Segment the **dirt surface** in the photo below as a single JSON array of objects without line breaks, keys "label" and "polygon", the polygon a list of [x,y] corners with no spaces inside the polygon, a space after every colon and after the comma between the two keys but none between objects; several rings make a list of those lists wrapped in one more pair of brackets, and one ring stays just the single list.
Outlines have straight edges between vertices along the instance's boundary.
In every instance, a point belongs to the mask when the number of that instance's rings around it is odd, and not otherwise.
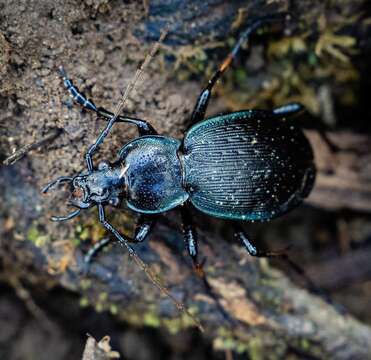
[{"label": "dirt surface", "polygon": [[[25,145],[42,142],[17,162],[0,168],[1,205],[0,210],[1,242],[0,359],[76,359],[82,357],[87,331],[98,340],[107,335],[112,336],[112,347],[126,359],[228,359],[232,358],[273,359],[367,359],[371,339],[369,305],[371,268],[367,260],[371,232],[370,147],[370,112],[368,96],[370,88],[370,9],[366,1],[337,1],[333,4],[308,1],[156,1],[0,1],[0,158],[4,160]],[[166,23],[170,34],[151,63],[142,82],[127,103],[124,113],[149,120],[160,133],[181,138],[200,90],[250,18],[278,11],[288,11],[293,15],[283,26],[254,36],[252,52],[244,50],[218,87],[209,114],[246,108],[269,108],[293,101],[301,101],[309,111],[302,117],[304,125],[320,124],[330,130],[330,137],[342,149],[334,155],[315,133],[308,134],[315,149],[318,174],[316,187],[307,202],[315,207],[303,206],[287,216],[267,224],[247,224],[248,233],[268,249],[278,249],[294,244],[290,255],[306,268],[311,278],[351,314],[345,315],[307,291],[304,284],[282,263],[251,260],[233,240],[229,225],[194,212],[202,243],[201,252],[207,259],[205,270],[224,310],[240,323],[233,330],[190,267],[184,251],[178,215],[173,211],[165,215],[150,240],[136,248],[139,254],[160,276],[175,296],[186,303],[207,326],[205,336],[189,328],[194,325],[188,317],[179,314],[167,298],[162,296],[117,245],[97,259],[88,278],[79,273],[83,253],[90,245],[106,235],[98,223],[95,208],[69,223],[57,224],[48,221],[50,215],[66,213],[66,193],[62,192],[46,197],[40,195],[40,187],[57,176],[74,174],[85,167],[83,154],[99,133],[106,122],[76,105],[65,90],[56,70],[61,64],[79,88],[99,106],[112,110],[152,43]],[[131,126],[118,124],[95,159],[114,159],[119,149],[137,133]],[[110,211],[109,216],[124,234],[132,231],[135,213]]]}]

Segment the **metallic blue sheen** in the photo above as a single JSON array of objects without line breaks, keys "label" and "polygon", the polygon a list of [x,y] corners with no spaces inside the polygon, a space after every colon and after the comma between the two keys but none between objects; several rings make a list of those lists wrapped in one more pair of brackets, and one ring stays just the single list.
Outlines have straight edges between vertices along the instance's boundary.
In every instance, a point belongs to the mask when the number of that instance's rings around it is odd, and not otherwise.
[{"label": "metallic blue sheen", "polygon": [[119,153],[123,168],[127,167],[125,175],[127,183],[127,195],[126,199],[128,207],[138,212],[150,214],[160,213],[171,209],[183,203],[188,198],[188,194],[182,186],[182,168],[177,153],[181,144],[179,140],[161,136],[150,135],[152,136],[143,136],[130,142],[123,147]]},{"label": "metallic blue sheen", "polygon": [[236,220],[269,220],[285,213],[301,203],[304,197],[308,195],[313,185],[315,173],[312,150],[302,131],[293,125],[272,117],[272,112],[259,110],[247,110],[213,117],[198,123],[189,130],[184,138],[183,149],[184,175],[185,185],[193,205],[202,212],[217,217]]}]

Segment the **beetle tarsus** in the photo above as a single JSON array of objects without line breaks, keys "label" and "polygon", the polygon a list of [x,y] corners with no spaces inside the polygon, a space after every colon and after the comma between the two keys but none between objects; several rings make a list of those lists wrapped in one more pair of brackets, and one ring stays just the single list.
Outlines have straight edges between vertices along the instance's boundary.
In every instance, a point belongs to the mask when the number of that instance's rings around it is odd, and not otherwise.
[{"label": "beetle tarsus", "polygon": [[56,222],[67,221],[79,215],[79,214],[81,210],[82,209],[78,209],[65,216],[53,216],[49,219],[52,221]]}]

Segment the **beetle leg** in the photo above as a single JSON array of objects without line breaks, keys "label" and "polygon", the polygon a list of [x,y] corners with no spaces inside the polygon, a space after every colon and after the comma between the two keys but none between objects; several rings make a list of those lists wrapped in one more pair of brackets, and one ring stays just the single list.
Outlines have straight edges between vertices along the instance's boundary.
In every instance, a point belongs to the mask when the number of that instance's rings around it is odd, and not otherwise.
[{"label": "beetle leg", "polygon": [[83,106],[84,108],[97,112],[97,108],[95,104],[90,100],[82,93],[79,90],[72,82],[67,76],[66,72],[62,66],[61,65],[58,69],[60,76],[62,77],[63,83],[65,87],[76,102]]},{"label": "beetle leg", "polygon": [[185,244],[188,252],[192,260],[193,264],[193,268],[196,274],[202,281],[204,285],[206,291],[209,296],[214,300],[216,305],[223,316],[227,320],[234,326],[237,324],[235,319],[230,317],[228,313],[224,309],[217,295],[214,291],[209,282],[203,269],[203,267],[205,260],[199,263],[198,258],[198,248],[197,244],[198,240],[198,236],[193,224],[191,215],[189,205],[185,204],[180,207],[183,228],[183,232]]},{"label": "beetle leg", "polygon": [[150,216],[140,215],[140,216],[137,222],[135,232],[134,238],[132,240],[133,243],[143,242],[147,237],[153,229],[154,226],[156,222],[157,218],[156,216]]},{"label": "beetle leg", "polygon": [[[116,121],[119,122],[129,123],[137,126],[138,131],[140,136],[151,135],[158,135],[157,131],[153,128],[151,124],[144,120],[136,118],[125,116],[123,116],[119,115]],[[113,113],[108,111],[103,108],[99,107],[97,111],[98,116],[108,121],[112,118],[113,114]]]},{"label": "beetle leg", "polygon": [[236,228],[235,235],[242,243],[250,255],[256,257],[278,257],[287,258],[287,248],[282,250],[276,251],[263,251],[259,249],[254,245],[249,237],[244,230],[243,230],[241,225],[235,225]]},{"label": "beetle leg", "polygon": [[304,280],[307,285],[307,288],[313,292],[323,297],[328,303],[332,304],[331,299],[311,280],[302,267],[300,266],[289,257],[287,253],[288,248],[278,251],[262,251],[254,245],[249,237],[242,228],[241,224],[237,224],[239,225],[235,225],[236,229],[235,235],[243,244],[248,252],[252,256],[259,257],[263,257],[270,258],[275,257],[279,258],[283,260]]},{"label": "beetle leg", "polygon": [[85,255],[83,260],[84,262],[84,271],[86,275],[89,271],[90,266],[93,258],[112,242],[113,242],[113,239],[107,237],[100,240],[91,247]]},{"label": "beetle leg", "polygon": [[[136,243],[143,242],[147,237],[150,233],[156,221],[156,218],[142,215],[140,215],[136,226],[134,238],[127,238],[127,241],[131,243]],[[111,238],[103,238],[91,247],[86,254],[84,258],[85,271],[88,272],[92,259],[99,253],[107,246],[115,240]]]},{"label": "beetle leg", "polygon": [[104,208],[102,204],[98,204],[99,220],[105,228],[111,232],[114,235],[121,245],[125,247],[129,253],[131,257],[135,262],[145,273],[150,281],[164,294],[172,301],[178,310],[187,314],[195,323],[202,332],[203,328],[198,318],[193,315],[186,309],[184,304],[176,299],[170,292],[167,288],[162,285],[159,281],[157,277],[151,270],[141,259],[136,253],[133,247],[129,243],[128,238],[122,235],[107,221],[105,217]]},{"label": "beetle leg", "polygon": [[[273,115],[277,117],[282,119],[293,116],[305,110],[304,106],[299,103],[290,103],[285,105],[284,105],[277,108],[273,109]],[[326,144],[332,152],[337,152],[340,150],[339,147],[330,140],[325,131],[325,127],[317,121],[318,122],[314,122],[314,128],[319,134],[322,139]]]},{"label": "beetle leg", "polygon": [[[100,134],[96,140],[95,143],[90,146],[85,156],[86,161],[89,172],[93,171],[93,167],[92,156],[96,152],[98,148],[103,142],[115,123],[119,121],[119,116],[115,117],[111,116],[107,125]],[[152,129],[156,133],[152,127],[152,126],[146,123],[141,120],[133,118],[128,120],[129,118],[121,117],[122,122],[128,122],[133,123],[138,126],[139,132],[141,136],[144,134],[152,133]],[[142,124],[145,123],[145,125]]]},{"label": "beetle leg", "polygon": [[[157,134],[154,128],[147,122],[143,120],[135,118],[124,116],[118,115],[116,119],[112,123],[110,122],[102,132],[96,141],[89,149],[85,156],[87,164],[88,170],[93,171],[92,156],[93,154],[101,144],[106,136],[107,136],[112,127],[115,122],[121,122],[130,123],[136,125],[140,136],[147,135],[153,135]],[[90,100],[82,93],[78,89],[67,76],[66,72],[62,66],[59,67],[59,72],[62,78],[65,87],[70,93],[74,100],[87,109],[96,112],[100,117],[105,119],[109,121],[113,118],[113,113],[108,111],[103,108],[97,108],[93,101]]]},{"label": "beetle leg", "polygon": [[197,100],[196,104],[191,117],[191,126],[200,121],[203,120],[205,115],[211,94],[212,89],[218,80],[231,64],[233,60],[236,56],[244,43],[249,41],[249,36],[253,33],[259,28],[265,24],[277,21],[283,21],[287,14],[285,13],[280,13],[280,14],[263,17],[258,19],[248,26],[241,34],[237,42],[233,48],[216,71],[208,82],[207,86],[203,90],[199,96]]},{"label": "beetle leg", "polygon": [[290,116],[295,115],[299,113],[305,109],[303,105],[299,103],[290,103],[273,109],[273,114],[278,117],[283,118],[287,116]]},{"label": "beetle leg", "polygon": [[183,233],[185,245],[188,253],[192,260],[194,269],[197,274],[203,278],[204,274],[202,266],[198,261],[198,240],[197,233],[194,228],[192,221],[190,212],[187,204],[181,206],[181,214],[183,229]]}]

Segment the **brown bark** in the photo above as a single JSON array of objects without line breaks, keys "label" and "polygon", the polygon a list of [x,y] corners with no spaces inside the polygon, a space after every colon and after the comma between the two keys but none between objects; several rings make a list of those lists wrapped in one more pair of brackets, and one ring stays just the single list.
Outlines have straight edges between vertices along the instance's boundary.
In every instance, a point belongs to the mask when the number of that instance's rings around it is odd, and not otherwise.
[{"label": "brown bark", "polygon": [[340,148],[338,152],[332,152],[326,144],[320,137],[318,133],[312,132],[307,135],[309,135],[315,154],[316,163],[318,174],[314,191],[309,197],[308,202],[319,207],[332,210],[345,209],[351,209],[368,212],[371,210],[371,136],[354,134],[347,132],[342,132],[331,134],[332,141]]},{"label": "brown bark", "polygon": [[[77,85],[99,104],[113,109],[122,90],[134,73],[137,64],[144,56],[146,46],[132,35],[143,22],[146,11],[135,2],[128,4],[88,1],[84,3],[48,2],[44,4],[36,1],[27,4],[3,5],[0,42],[1,106],[1,154],[5,159],[16,149],[43,140],[54,128],[63,129],[62,134],[49,145],[44,144],[11,167],[2,167],[0,182],[3,193],[1,212],[2,236],[1,252],[3,263],[18,276],[30,278],[30,267],[38,287],[58,283],[81,294],[83,302],[92,304],[98,309],[111,310],[119,318],[137,325],[164,326],[173,332],[195,324],[186,316],[178,313],[167,297],[162,296],[124,252],[115,247],[97,260],[88,279],[79,272],[82,253],[81,247],[75,247],[76,240],[83,243],[87,237],[94,242],[103,235],[93,210],[66,224],[53,224],[47,221],[48,215],[63,212],[63,199],[42,198],[38,190],[46,181],[60,175],[77,173],[84,166],[83,153],[105,123],[72,105],[55,72],[57,65],[63,64]],[[207,258],[205,273],[220,303],[216,304],[201,282],[192,272],[183,251],[181,234],[177,230],[179,223],[170,211],[160,223],[150,241],[137,247],[138,253],[160,277],[174,295],[196,312],[206,329],[206,336],[212,340],[216,348],[232,348],[260,358],[285,358],[288,354],[305,357],[340,359],[367,359],[371,351],[371,329],[348,314],[342,314],[320,298],[293,284],[284,273],[272,268],[267,261],[250,258],[240,246],[227,242],[218,222],[197,214],[198,222],[211,223],[200,233],[201,251]],[[316,134],[310,133],[318,167],[317,185],[307,202],[322,208],[331,209],[343,208],[370,211],[370,137],[346,133],[330,134],[342,151],[332,155]],[[148,77],[127,105],[128,112],[149,120],[160,133],[181,137],[200,88],[200,82],[176,81],[174,73],[165,74],[159,71],[163,57],[159,56],[150,66]],[[113,158],[117,151],[135,131],[119,124],[97,158]],[[133,213],[116,213],[110,215],[122,232],[133,225]],[[209,15],[223,18],[229,7],[210,0]],[[259,13],[264,2],[249,2],[249,12]],[[311,7],[305,2],[296,2],[297,14],[303,14]],[[223,317],[220,307],[234,320],[233,324]],[[187,34],[192,27],[190,21],[185,23],[183,34]],[[281,1],[278,8],[287,8],[286,1]],[[176,12],[173,27],[180,21]],[[220,37],[226,31],[218,29]],[[308,12],[314,18],[319,14]],[[294,28],[299,25],[293,20]]]}]

